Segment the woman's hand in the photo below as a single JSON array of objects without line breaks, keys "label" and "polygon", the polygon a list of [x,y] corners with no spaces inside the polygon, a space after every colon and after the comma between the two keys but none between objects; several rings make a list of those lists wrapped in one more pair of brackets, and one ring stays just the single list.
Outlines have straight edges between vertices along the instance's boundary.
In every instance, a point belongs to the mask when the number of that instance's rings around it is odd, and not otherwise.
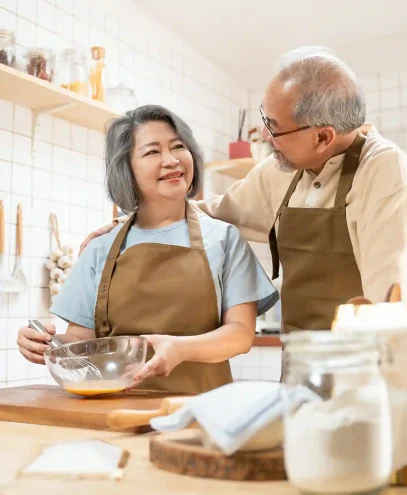
[{"label": "woman's hand", "polygon": [[168,376],[175,367],[183,361],[182,338],[168,335],[142,335],[154,349],[155,353],[151,360],[145,363],[143,367],[135,372],[133,372],[130,368],[128,373],[133,375],[133,382],[130,388],[136,387],[146,379],[156,376]]},{"label": "woman's hand", "polygon": [[45,364],[44,356],[44,352],[51,347],[47,344],[51,341],[51,336],[56,334],[55,326],[51,324],[46,324],[45,327],[50,335],[43,334],[27,326],[19,328],[17,342],[20,353],[29,361],[38,364]]}]

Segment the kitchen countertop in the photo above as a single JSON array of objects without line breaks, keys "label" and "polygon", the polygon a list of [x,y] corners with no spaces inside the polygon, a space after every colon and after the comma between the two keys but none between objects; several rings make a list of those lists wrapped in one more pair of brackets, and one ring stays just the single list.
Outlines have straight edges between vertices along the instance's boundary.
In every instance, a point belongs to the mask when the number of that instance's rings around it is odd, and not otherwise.
[{"label": "kitchen countertop", "polygon": [[[230,495],[244,495],[248,493],[266,495],[274,494],[283,495],[298,495],[298,491],[285,482],[233,482],[195,478],[172,474],[157,469],[148,462],[148,436],[137,436],[112,432],[107,432],[7,422],[0,422],[0,435],[4,448],[0,466],[0,495],[30,495],[34,493],[67,494],[71,495],[75,491],[88,495],[111,495],[112,491],[117,495],[135,495],[133,493],[171,495],[185,494],[202,495]],[[46,445],[59,441],[72,441],[86,439],[98,439],[112,442],[130,451],[130,458],[122,481],[106,481],[74,480],[68,481],[37,479],[15,479],[16,472],[30,461]],[[407,488],[387,489],[382,495],[407,495]]]}]

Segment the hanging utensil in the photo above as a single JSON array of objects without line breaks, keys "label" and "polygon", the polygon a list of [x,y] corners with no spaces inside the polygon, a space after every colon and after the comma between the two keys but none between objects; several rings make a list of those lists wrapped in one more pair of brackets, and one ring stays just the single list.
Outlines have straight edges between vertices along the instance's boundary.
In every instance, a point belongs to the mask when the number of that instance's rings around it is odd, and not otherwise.
[{"label": "hanging utensil", "polygon": [[17,215],[16,238],[16,256],[15,263],[13,271],[11,278],[11,283],[9,288],[9,292],[23,292],[27,288],[28,284],[27,279],[24,272],[22,264],[22,257],[23,251],[22,247],[23,243],[23,217],[22,206],[20,203],[17,208]]}]

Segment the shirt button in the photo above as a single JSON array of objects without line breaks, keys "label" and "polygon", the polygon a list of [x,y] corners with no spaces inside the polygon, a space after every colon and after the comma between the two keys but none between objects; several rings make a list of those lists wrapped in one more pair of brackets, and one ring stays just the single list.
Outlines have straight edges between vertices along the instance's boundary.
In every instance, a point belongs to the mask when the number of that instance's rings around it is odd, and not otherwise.
[{"label": "shirt button", "polygon": [[315,182],[314,185],[315,188],[318,189],[321,187],[321,183],[319,182]]},{"label": "shirt button", "polygon": [[101,289],[102,291],[106,291],[107,287],[106,285],[103,285]]},{"label": "shirt button", "polygon": [[113,259],[114,257],[115,256],[111,255],[107,257],[110,259]]}]

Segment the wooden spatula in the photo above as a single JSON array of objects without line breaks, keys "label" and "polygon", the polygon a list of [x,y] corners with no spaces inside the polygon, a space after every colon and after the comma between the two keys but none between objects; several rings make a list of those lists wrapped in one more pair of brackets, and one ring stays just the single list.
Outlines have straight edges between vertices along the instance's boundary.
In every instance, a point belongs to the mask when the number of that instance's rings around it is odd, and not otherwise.
[{"label": "wooden spatula", "polygon": [[107,422],[110,427],[116,429],[124,429],[147,425],[152,418],[171,414],[182,407],[186,398],[187,397],[168,397],[163,399],[159,409],[151,410],[118,409],[111,412],[108,416]]}]

